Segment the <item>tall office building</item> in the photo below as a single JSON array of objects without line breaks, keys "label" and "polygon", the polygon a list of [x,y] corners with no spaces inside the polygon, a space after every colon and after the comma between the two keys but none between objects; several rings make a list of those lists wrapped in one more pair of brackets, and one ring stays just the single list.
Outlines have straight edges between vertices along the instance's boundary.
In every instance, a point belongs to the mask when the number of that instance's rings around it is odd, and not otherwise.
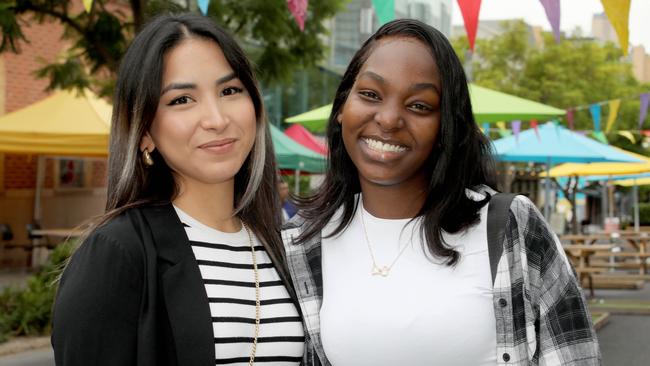
[{"label": "tall office building", "polygon": [[[330,22],[331,35],[328,40],[331,52],[327,65],[336,70],[345,69],[356,51],[367,38],[381,26],[378,19],[371,0],[352,0],[346,5],[346,9],[335,16]],[[449,37],[451,33],[451,20],[452,0],[394,0],[395,18],[410,18],[417,19],[436,28]]]}]

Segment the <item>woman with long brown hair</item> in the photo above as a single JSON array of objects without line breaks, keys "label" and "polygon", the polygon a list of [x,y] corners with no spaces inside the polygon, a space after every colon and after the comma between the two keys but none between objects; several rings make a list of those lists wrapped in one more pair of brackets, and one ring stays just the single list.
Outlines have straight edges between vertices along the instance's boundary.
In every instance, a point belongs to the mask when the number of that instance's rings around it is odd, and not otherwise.
[{"label": "woman with long brown hair", "polygon": [[261,99],[249,62],[233,38],[207,18],[189,14],[160,16],[146,25],[131,44],[121,64],[116,85],[111,133],[106,214],[100,218],[71,259],[62,277],[54,309],[52,341],[57,365],[240,365],[267,362],[296,366],[302,360],[304,337],[299,314],[285,271],[278,227],[281,221],[273,149]]}]

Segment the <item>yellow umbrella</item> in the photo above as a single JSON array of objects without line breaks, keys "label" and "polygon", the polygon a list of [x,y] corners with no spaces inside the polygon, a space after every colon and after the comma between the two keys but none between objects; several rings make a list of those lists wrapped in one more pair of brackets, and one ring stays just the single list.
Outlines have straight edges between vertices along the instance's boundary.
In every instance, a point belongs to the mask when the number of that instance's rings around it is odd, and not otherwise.
[{"label": "yellow umbrella", "polygon": [[[606,175],[613,175],[634,174],[650,172],[650,158],[642,155],[638,154],[614,147],[624,153],[643,161],[645,163],[615,163],[611,162],[589,163],[567,163],[561,164],[551,169],[548,174],[552,177],[575,176]],[[546,176],[546,173],[542,173],[541,176]]]},{"label": "yellow umbrella", "polygon": [[646,178],[627,179],[614,181],[614,184],[621,186],[627,187],[631,187],[645,185],[650,185],[650,177]]},{"label": "yellow umbrella", "polygon": [[112,108],[110,104],[98,98],[89,91],[79,94],[67,91],[60,91],[27,107],[0,117],[0,152],[48,155],[81,156],[106,156],[108,152],[108,141]]}]

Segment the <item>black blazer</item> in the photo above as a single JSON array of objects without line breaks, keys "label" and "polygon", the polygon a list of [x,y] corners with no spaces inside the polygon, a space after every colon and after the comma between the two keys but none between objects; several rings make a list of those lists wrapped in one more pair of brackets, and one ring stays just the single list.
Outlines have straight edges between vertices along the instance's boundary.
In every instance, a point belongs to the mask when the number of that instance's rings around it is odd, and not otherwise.
[{"label": "black blazer", "polygon": [[[54,306],[52,342],[56,364],[68,366],[135,365],[141,366],[170,365],[213,366],[215,362],[213,329],[209,305],[200,272],[184,229],[171,204],[130,209],[93,232],[75,253],[63,274]],[[297,300],[283,269],[277,271],[295,302]],[[278,260],[270,256],[278,269]]]}]

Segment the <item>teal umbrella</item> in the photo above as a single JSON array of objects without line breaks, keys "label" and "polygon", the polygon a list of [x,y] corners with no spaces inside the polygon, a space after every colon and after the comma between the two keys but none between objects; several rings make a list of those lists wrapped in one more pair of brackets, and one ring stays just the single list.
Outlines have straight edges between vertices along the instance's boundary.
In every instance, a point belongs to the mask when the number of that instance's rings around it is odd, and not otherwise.
[{"label": "teal umbrella", "polygon": [[301,145],[283,133],[280,129],[273,125],[269,124],[277,162],[280,169],[292,170],[313,173],[321,173],[325,171],[325,157]]},{"label": "teal umbrella", "polygon": [[545,198],[544,215],[548,219],[551,211],[550,200],[550,182],[549,171],[554,164],[572,162],[586,163],[593,162],[618,162],[641,163],[645,161],[620,150],[599,142],[567,129],[556,123],[550,122],[540,126],[537,132],[533,129],[526,130],[517,136],[513,135],[493,141],[496,158],[501,161],[522,162],[533,162],[546,164],[547,174],[545,185]]}]

